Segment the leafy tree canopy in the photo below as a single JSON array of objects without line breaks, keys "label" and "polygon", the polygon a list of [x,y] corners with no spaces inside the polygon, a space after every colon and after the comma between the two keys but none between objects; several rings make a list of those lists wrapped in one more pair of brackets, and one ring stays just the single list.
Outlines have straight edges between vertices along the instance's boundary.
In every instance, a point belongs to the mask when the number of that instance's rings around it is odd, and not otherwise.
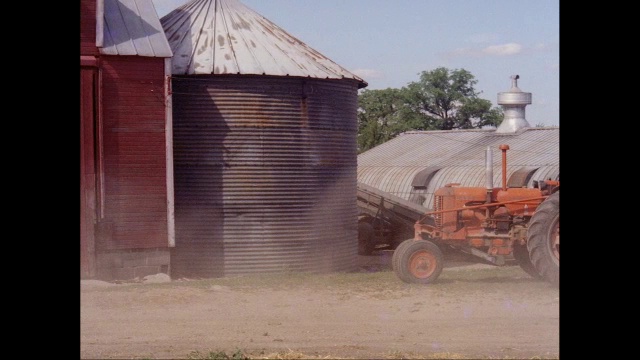
[{"label": "leafy tree canopy", "polygon": [[441,67],[431,71],[422,71],[419,81],[409,83],[401,89],[390,88],[382,90],[363,90],[358,97],[358,144],[360,153],[391,139],[403,132],[411,130],[448,130],[482,128],[488,126],[499,126],[504,116],[501,108],[493,107],[490,101],[477,97],[481,93],[474,90],[477,82],[471,73],[463,69],[449,69]]}]

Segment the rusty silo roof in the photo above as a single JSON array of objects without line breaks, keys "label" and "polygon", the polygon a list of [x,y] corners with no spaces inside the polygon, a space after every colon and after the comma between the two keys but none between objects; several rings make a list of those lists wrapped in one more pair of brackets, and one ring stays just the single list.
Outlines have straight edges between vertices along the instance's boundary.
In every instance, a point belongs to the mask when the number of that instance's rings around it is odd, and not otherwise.
[{"label": "rusty silo roof", "polygon": [[167,58],[173,55],[152,2],[148,0],[103,0],[104,8],[104,14],[103,32],[98,29],[99,35],[98,44],[102,39],[102,45],[99,50],[102,55],[122,55],[152,57],[162,57]]},{"label": "rusty silo roof", "polygon": [[208,74],[261,75],[307,77],[322,79],[353,79],[359,82],[358,88],[367,87],[366,82],[310,47],[275,24],[237,0],[194,0],[169,13],[160,20],[174,55],[172,62],[172,74],[177,75]]}]

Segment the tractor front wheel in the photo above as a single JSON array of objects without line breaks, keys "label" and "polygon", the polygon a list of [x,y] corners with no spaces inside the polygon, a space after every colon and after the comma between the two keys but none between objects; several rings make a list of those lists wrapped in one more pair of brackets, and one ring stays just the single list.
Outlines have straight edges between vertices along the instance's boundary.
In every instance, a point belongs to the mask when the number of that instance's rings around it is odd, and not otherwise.
[{"label": "tractor front wheel", "polygon": [[411,239],[403,242],[397,247],[392,258],[392,267],[397,276],[403,281],[407,283],[429,284],[435,281],[442,272],[444,259],[442,252],[438,246],[432,242],[427,240],[415,240]]},{"label": "tractor front wheel", "polygon": [[551,195],[538,206],[529,223],[527,246],[530,256],[531,261],[542,277],[547,281],[557,286],[559,285],[559,191]]},{"label": "tractor front wheel", "polygon": [[404,251],[403,248],[409,246],[414,241],[413,238],[409,238],[409,239],[402,242],[395,248],[392,256],[391,263],[393,272],[394,270],[395,272],[397,267],[398,269],[399,263],[399,258],[398,254],[400,254]]}]

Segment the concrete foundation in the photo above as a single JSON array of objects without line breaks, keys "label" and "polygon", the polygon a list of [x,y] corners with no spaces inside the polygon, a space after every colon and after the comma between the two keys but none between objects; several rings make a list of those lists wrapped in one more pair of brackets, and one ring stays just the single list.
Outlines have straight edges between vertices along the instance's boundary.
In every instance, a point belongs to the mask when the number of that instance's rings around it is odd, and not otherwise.
[{"label": "concrete foundation", "polygon": [[170,248],[155,248],[153,249],[138,249],[116,250],[105,252],[99,252],[96,256],[97,279],[105,281],[122,280],[132,280],[137,278],[141,279],[146,276],[161,273],[170,275]]}]

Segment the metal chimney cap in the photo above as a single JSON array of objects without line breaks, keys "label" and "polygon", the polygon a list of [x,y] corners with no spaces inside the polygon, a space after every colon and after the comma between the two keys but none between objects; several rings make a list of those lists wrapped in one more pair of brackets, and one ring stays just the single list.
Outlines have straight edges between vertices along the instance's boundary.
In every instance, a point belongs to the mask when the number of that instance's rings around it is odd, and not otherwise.
[{"label": "metal chimney cap", "polygon": [[532,103],[532,94],[529,92],[522,92],[517,86],[517,80],[519,79],[519,75],[511,75],[512,85],[509,92],[502,92],[498,94],[497,104],[503,106],[504,114],[504,118],[501,124],[496,130],[497,133],[515,133],[519,130],[530,126],[525,118],[525,107]]},{"label": "metal chimney cap", "polygon": [[517,80],[519,79],[519,75],[516,74],[509,77],[512,79],[512,86],[510,90],[510,92],[521,92],[517,85]]},{"label": "metal chimney cap", "polygon": [[532,98],[531,93],[525,92],[518,88],[517,83],[518,78],[519,80],[519,75],[511,75],[512,84],[511,89],[507,92],[502,92],[498,94],[497,104],[502,105],[522,105],[526,106],[532,103]]}]

